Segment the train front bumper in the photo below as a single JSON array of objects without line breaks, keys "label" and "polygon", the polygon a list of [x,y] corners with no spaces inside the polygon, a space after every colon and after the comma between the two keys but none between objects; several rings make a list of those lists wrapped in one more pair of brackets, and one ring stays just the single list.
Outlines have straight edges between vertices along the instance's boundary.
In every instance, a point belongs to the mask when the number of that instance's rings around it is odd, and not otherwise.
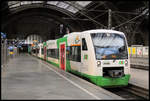
[{"label": "train front bumper", "polygon": [[97,78],[96,83],[97,85],[102,87],[113,86],[127,86],[130,78],[130,75],[129,74],[122,77],[118,78],[113,78],[99,77]]}]

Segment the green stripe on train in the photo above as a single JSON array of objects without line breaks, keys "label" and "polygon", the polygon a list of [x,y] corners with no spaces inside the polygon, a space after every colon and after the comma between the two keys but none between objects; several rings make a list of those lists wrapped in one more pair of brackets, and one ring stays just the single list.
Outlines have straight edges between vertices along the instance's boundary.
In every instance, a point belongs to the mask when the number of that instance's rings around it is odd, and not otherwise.
[{"label": "green stripe on train", "polygon": [[[60,48],[60,43],[65,42],[66,46],[68,46],[67,37],[65,37],[57,39],[57,46],[59,50]],[[70,63],[70,62],[67,58],[66,61],[66,71],[67,71],[71,70],[70,66],[71,68]],[[59,58],[59,64],[60,62],[60,57]],[[60,56],[60,52],[59,55]]]},{"label": "green stripe on train", "polygon": [[128,85],[128,80],[129,82],[130,75],[125,75],[124,77],[118,78],[108,78],[100,76],[94,76],[85,74],[74,70],[69,71],[82,77],[84,77],[86,78],[95,84],[99,86],[104,86],[102,87],[107,86],[119,86],[117,85],[121,86],[125,86]]},{"label": "green stripe on train", "polygon": [[[99,86],[104,86],[102,87],[107,86],[119,86],[117,85],[121,86],[125,86],[128,85],[128,80],[129,82],[130,75],[125,75],[124,77],[118,78],[108,78],[100,76],[94,76],[85,74],[71,69],[70,62],[70,61],[66,59],[66,71],[68,71],[78,75],[82,77],[84,77],[88,79],[95,84]],[[68,46],[67,39],[67,37],[62,37],[64,38],[57,39],[57,46],[59,50],[60,46],[59,48],[60,43],[65,42],[66,44],[66,46]],[[60,65],[55,63],[51,61],[47,61],[50,63],[58,67],[60,67]],[[58,59],[60,62],[60,57]]]},{"label": "green stripe on train", "polygon": [[[125,86],[128,85],[128,80],[129,82],[130,75],[125,75],[124,77],[118,78],[108,78],[100,76],[94,76],[85,74],[71,69],[68,69],[70,70],[66,70],[68,71],[78,75],[79,76],[87,78],[89,80],[95,84],[99,86],[104,86],[102,87],[107,86],[119,86],[117,85],[121,86]],[[54,62],[48,60],[47,62],[48,62],[53,65],[57,67],[59,67],[59,64],[57,64]]]},{"label": "green stripe on train", "polygon": [[59,64],[57,64],[54,62],[47,60],[47,62],[59,68]]},{"label": "green stripe on train", "polygon": [[47,42],[43,42],[43,46],[47,46]]}]

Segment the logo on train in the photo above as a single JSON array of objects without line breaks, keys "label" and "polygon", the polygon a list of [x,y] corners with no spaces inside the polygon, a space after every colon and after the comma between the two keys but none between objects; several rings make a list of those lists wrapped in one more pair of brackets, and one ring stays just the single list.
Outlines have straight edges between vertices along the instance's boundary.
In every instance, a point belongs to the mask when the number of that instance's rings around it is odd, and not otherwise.
[{"label": "logo on train", "polygon": [[75,40],[75,44],[78,44],[80,41],[79,36],[76,36]]}]

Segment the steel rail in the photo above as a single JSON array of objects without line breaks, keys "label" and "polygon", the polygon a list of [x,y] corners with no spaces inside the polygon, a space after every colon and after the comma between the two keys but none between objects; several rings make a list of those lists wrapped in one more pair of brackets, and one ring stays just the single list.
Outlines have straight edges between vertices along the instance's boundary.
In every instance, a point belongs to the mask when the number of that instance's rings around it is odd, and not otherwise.
[{"label": "steel rail", "polygon": [[136,86],[132,84],[129,84],[127,88],[120,88],[122,89],[129,92],[141,97],[145,99],[149,99],[149,89],[141,88],[143,87]]},{"label": "steel rail", "polygon": [[145,70],[149,70],[149,66],[139,65],[137,65],[131,64],[131,68],[133,68]]}]

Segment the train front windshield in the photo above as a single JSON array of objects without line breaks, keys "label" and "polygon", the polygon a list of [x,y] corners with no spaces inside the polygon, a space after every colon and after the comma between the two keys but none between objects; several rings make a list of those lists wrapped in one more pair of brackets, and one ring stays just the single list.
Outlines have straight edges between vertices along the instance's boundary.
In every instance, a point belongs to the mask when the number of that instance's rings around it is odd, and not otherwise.
[{"label": "train front windshield", "polygon": [[112,33],[92,33],[91,36],[93,43],[95,51],[96,59],[99,60],[103,60],[118,59],[126,59],[128,58],[128,54],[127,49],[125,38],[123,35]]}]

